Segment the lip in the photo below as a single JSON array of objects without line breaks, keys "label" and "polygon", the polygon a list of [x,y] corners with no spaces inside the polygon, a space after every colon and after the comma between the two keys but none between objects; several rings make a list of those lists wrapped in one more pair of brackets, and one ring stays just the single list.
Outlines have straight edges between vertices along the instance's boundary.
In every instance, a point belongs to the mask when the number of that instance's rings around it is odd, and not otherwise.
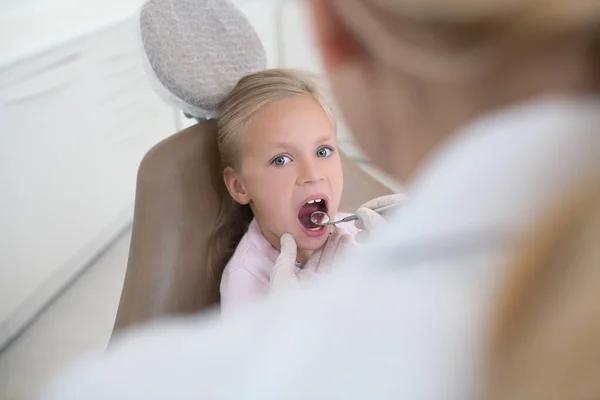
[{"label": "lip", "polygon": [[327,233],[328,231],[329,226],[325,225],[326,226],[323,226],[317,230],[310,230],[306,228],[301,224],[299,223],[300,226],[302,230],[305,235],[311,238],[315,238],[320,237]]}]

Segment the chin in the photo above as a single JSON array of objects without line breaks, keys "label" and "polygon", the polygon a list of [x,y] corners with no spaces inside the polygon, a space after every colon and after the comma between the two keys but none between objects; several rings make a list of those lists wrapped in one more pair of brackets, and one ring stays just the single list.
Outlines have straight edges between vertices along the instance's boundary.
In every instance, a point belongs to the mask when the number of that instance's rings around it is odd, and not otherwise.
[{"label": "chin", "polygon": [[297,240],[297,246],[299,250],[312,251],[318,250],[320,248],[325,244],[329,235],[324,235],[323,237],[313,238],[309,238],[303,237],[301,232]]}]

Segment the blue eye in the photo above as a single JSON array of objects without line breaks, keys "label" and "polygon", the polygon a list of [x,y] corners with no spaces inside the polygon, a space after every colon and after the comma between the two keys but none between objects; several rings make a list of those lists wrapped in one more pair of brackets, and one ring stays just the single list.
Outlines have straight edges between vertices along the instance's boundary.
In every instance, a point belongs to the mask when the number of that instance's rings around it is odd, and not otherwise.
[{"label": "blue eye", "polygon": [[287,164],[292,161],[291,160],[290,157],[289,157],[285,155],[280,155],[282,156],[278,156],[271,161],[271,165],[272,164],[276,166],[281,166]]},{"label": "blue eye", "polygon": [[318,157],[330,157],[333,152],[333,150],[329,147],[323,147],[319,149],[318,149],[316,154],[317,154]]}]

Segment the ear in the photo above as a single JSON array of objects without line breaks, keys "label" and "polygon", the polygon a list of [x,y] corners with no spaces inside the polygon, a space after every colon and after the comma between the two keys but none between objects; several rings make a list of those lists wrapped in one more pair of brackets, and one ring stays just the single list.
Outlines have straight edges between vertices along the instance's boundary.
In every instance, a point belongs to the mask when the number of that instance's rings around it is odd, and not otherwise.
[{"label": "ear", "polygon": [[352,34],[346,27],[341,20],[333,4],[333,0],[308,0],[309,5],[312,15],[313,29],[323,62],[326,69],[330,70],[334,70],[356,58],[361,50],[361,46]]},{"label": "ear", "polygon": [[237,174],[231,167],[227,167],[224,171],[223,176],[225,185],[232,198],[237,202],[244,205],[250,203],[251,199],[243,183],[239,178]]}]

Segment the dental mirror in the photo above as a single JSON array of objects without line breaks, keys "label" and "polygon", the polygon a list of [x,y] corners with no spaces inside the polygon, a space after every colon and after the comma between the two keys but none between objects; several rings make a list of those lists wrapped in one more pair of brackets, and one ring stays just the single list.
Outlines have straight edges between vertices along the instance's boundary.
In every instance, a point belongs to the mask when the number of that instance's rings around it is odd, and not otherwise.
[{"label": "dental mirror", "polygon": [[349,222],[358,219],[358,216],[352,215],[346,217],[340,220],[331,222],[331,220],[328,214],[322,211],[315,211],[311,216],[311,220],[314,224],[319,226],[334,225],[345,222]]},{"label": "dental mirror", "polygon": [[[354,214],[346,217],[337,221],[330,222],[332,221],[328,214],[323,211],[316,211],[312,213],[310,218],[312,222],[316,225],[320,226],[331,225],[336,225],[340,223],[348,222],[353,221],[358,219],[358,215]],[[399,204],[391,204],[391,205],[380,207],[372,210],[382,215],[384,215],[388,212],[398,207]]]},{"label": "dental mirror", "polygon": [[315,225],[322,226],[328,225],[330,221],[330,216],[329,218],[328,214],[323,211],[314,211],[316,212],[312,213],[310,218],[311,220]]}]

